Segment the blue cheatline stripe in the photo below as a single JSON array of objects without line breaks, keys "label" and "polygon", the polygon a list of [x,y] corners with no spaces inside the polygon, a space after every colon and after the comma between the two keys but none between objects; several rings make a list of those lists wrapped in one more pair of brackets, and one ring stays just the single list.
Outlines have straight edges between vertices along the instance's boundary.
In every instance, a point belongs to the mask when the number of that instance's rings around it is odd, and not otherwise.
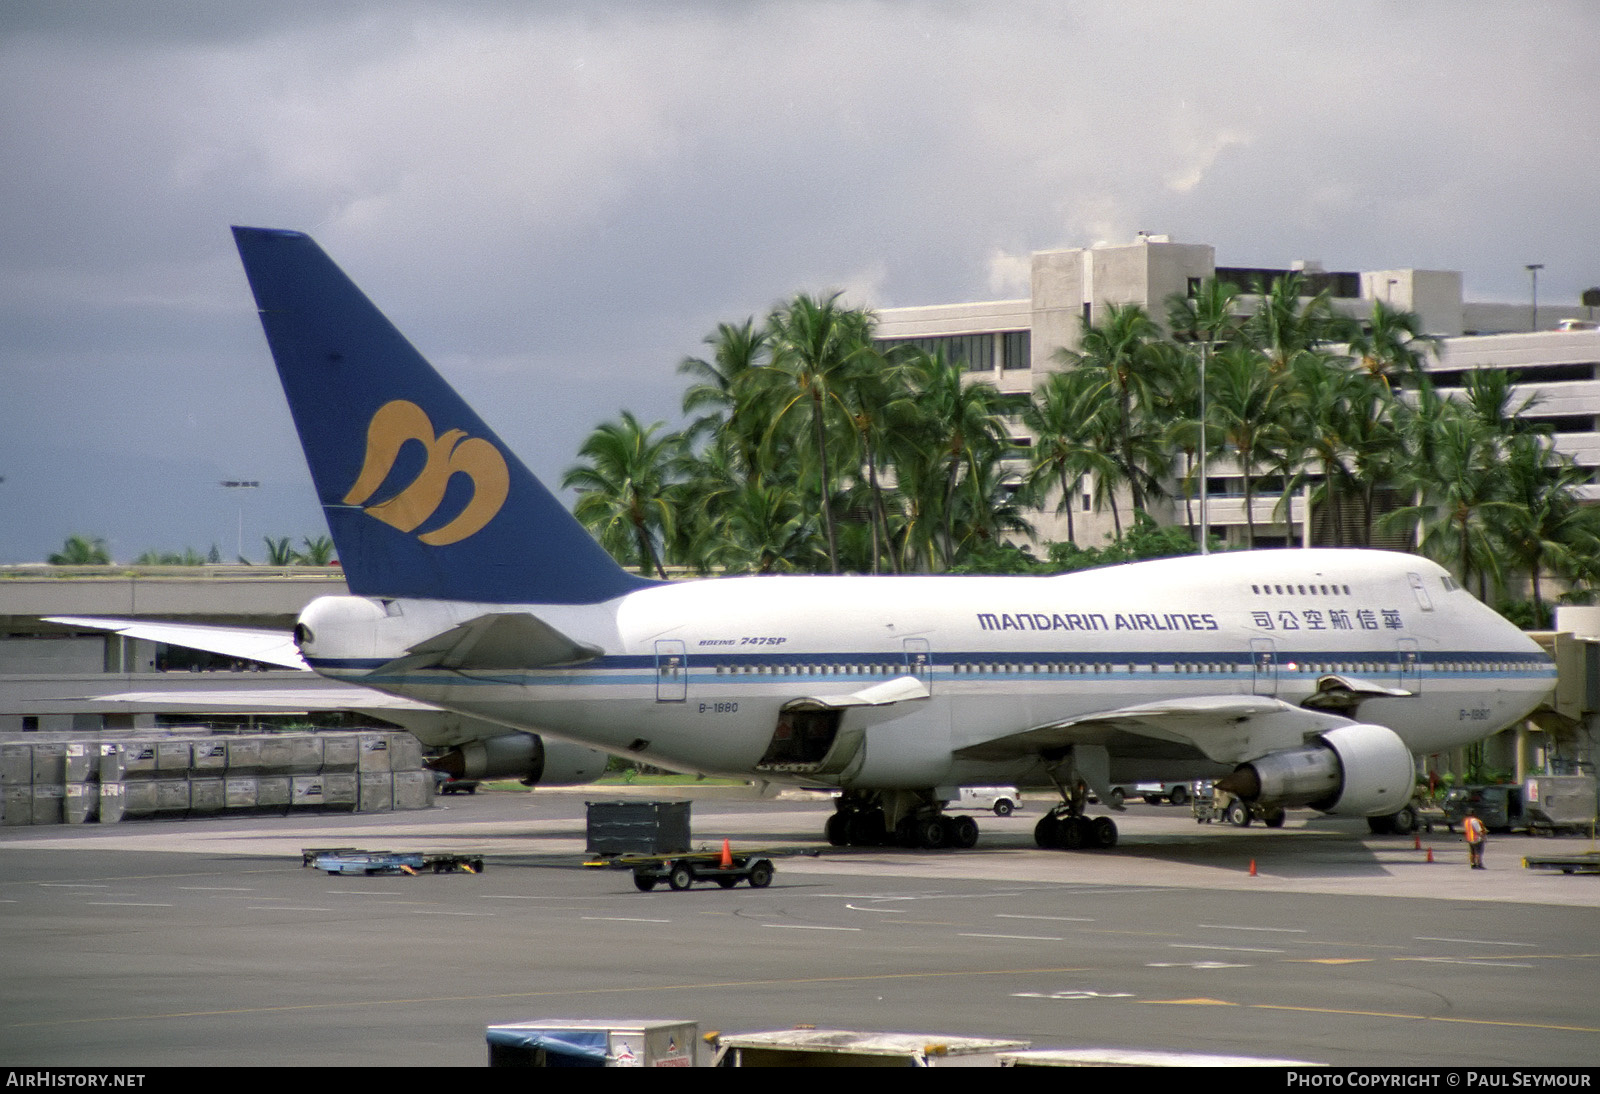
[{"label": "blue cheatline stripe", "polygon": [[[1245,671],[1181,670],[1160,655],[1128,656],[1104,655],[1100,662],[1108,671],[1092,672],[1034,671],[1009,666],[1067,662],[1030,654],[985,660],[952,658],[952,663],[983,664],[983,671],[957,671],[949,665],[935,665],[927,674],[934,682],[963,683],[992,681],[1076,684],[1101,683],[1116,676],[1144,682],[1244,681],[1252,676],[1250,658],[1175,659],[1185,665],[1232,664]],[[482,686],[654,686],[658,679],[654,656],[622,655],[599,659],[584,665],[535,670],[515,670],[468,676],[455,669],[424,669],[396,675],[372,675],[385,660],[325,660],[312,662],[318,670],[368,673],[358,679],[374,686],[416,686],[446,684]],[[823,672],[715,671],[735,662],[692,659],[680,671],[700,686],[736,687],[763,686],[783,680],[867,685],[913,672],[903,661],[861,654],[810,658],[803,655],[762,655],[741,663],[769,669],[806,665],[836,670]],[[1425,680],[1551,680],[1557,675],[1554,665],[1528,656],[1498,657],[1443,654],[1422,664],[1418,676]],[[1401,674],[1398,661],[1368,658],[1357,663],[1373,666],[1346,670],[1349,675],[1384,683]],[[1299,663],[1293,655],[1287,655],[1274,667],[1278,681],[1309,680],[1336,671],[1321,667],[1304,671],[1286,666]],[[837,668],[872,666],[876,672],[839,672]],[[1307,663],[1320,665],[1335,658],[1320,655]],[[1441,669],[1440,663],[1461,664],[1461,668]]]},{"label": "blue cheatline stripe", "polygon": [[[1137,651],[1064,652],[1059,650],[999,652],[988,650],[980,652],[951,652],[938,654],[933,670],[948,673],[953,664],[1010,665],[1029,664],[1150,665],[1254,664],[1249,652]],[[901,651],[831,651],[827,653],[753,653],[737,657],[689,651],[685,664],[699,672],[713,672],[717,666],[796,666],[801,665],[907,667]],[[1520,675],[1529,670],[1555,675],[1555,664],[1538,655],[1445,651],[1423,655],[1416,663],[1438,674],[1443,663],[1520,665],[1512,671]],[[1382,672],[1399,665],[1395,651],[1299,651],[1278,649],[1273,662],[1280,672],[1290,664],[1377,665]],[[610,654],[575,667],[553,668],[548,671],[580,671],[653,668],[659,663],[656,654]],[[374,669],[390,662],[389,658],[307,659],[312,668],[333,670]],[[1319,668],[1317,672],[1360,674],[1360,669]],[[1468,668],[1469,673],[1508,671]]]}]

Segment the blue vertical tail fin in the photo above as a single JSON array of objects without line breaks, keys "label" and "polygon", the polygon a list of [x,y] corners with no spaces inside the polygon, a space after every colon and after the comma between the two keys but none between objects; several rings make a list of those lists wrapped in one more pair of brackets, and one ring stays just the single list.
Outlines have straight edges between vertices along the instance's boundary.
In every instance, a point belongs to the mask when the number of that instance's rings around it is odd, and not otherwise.
[{"label": "blue vertical tail fin", "polygon": [[356,595],[461,600],[497,603],[596,603],[652,583],[623,571],[308,235],[292,231],[234,227],[234,236],[349,587]]}]

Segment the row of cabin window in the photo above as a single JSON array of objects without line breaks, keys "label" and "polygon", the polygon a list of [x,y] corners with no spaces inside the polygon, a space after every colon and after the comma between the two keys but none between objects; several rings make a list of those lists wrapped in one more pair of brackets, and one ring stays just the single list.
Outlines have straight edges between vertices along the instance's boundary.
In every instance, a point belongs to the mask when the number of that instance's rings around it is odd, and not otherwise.
[{"label": "row of cabin window", "polygon": [[781,665],[765,664],[719,665],[715,666],[716,674],[808,675],[906,675],[910,670],[903,665],[875,664],[845,665],[811,664]]},{"label": "row of cabin window", "polygon": [[1304,596],[1313,595],[1334,596],[1339,595],[1348,596],[1352,595],[1349,585],[1305,584],[1257,584],[1252,586],[1252,593],[1259,595],[1297,595]]}]

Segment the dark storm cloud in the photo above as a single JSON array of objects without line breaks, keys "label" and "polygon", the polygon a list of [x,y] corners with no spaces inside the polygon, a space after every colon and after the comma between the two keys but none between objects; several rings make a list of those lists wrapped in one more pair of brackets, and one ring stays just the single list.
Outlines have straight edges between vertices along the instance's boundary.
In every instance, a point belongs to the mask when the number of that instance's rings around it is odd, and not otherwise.
[{"label": "dark storm cloud", "polygon": [[[861,301],[890,306],[1024,294],[1030,250],[1128,239],[1141,228],[1215,245],[1224,264],[1267,265],[1315,257],[1338,269],[1400,265],[1460,269],[1473,296],[1523,300],[1527,262],[1545,262],[1540,299],[1569,300],[1600,279],[1588,193],[1600,161],[1593,45],[1600,22],[1590,5],[765,3],[733,4],[7,3],[0,17],[0,375],[9,396],[0,408],[0,562],[38,559],[72,531],[108,536],[121,556],[229,539],[244,504],[247,552],[265,535],[319,533],[320,521],[225,226],[267,224],[308,229],[548,480],[557,479],[589,427],[627,405],[646,421],[674,416],[680,387],[673,368],[719,320],[757,314],[794,291],[846,287]],[[213,483],[231,476],[273,483],[240,504]]]}]

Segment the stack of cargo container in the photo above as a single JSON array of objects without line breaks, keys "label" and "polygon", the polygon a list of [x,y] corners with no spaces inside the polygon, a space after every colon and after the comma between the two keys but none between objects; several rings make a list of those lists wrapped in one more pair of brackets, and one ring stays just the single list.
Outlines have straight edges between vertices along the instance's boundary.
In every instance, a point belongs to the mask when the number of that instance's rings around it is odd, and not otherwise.
[{"label": "stack of cargo container", "polygon": [[414,737],[402,731],[358,731],[346,733],[133,736],[110,739],[9,742],[0,744],[0,822],[8,826],[116,821],[140,817],[304,811],[378,812],[429,807],[433,799],[433,773],[422,766],[421,748]]}]

